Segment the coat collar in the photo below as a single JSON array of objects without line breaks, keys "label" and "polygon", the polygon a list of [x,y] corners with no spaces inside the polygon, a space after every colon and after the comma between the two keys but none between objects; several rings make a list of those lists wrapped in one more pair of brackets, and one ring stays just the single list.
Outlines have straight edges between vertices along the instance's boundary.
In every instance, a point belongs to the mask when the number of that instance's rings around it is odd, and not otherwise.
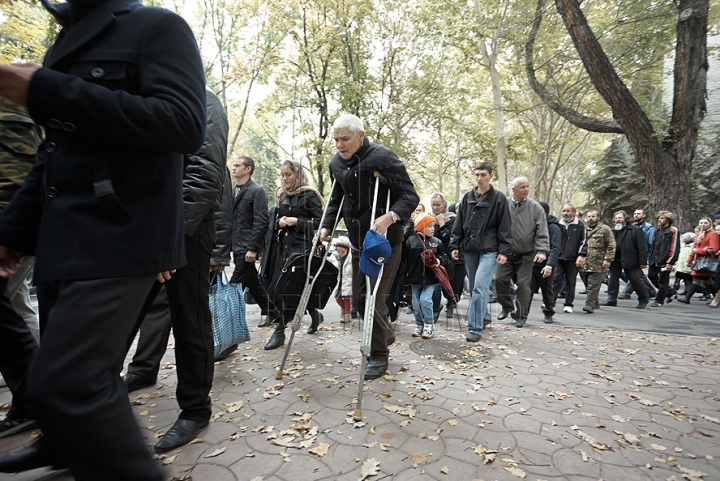
[{"label": "coat collar", "polygon": [[57,40],[45,57],[44,66],[50,68],[54,67],[65,58],[81,47],[89,43],[103,31],[115,22],[118,14],[132,10],[141,6],[139,0],[109,0],[99,5],[90,11],[76,24],[71,27],[69,25],[71,7],[69,3],[55,5],[46,0],[42,0],[45,7],[56,19],[63,28]]}]

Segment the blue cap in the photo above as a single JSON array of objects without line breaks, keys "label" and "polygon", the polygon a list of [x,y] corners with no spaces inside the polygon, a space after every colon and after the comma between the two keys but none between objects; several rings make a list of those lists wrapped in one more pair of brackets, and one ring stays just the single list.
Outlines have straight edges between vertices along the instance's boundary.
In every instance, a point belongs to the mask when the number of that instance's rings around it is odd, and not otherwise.
[{"label": "blue cap", "polygon": [[373,278],[377,278],[383,265],[389,258],[392,252],[392,247],[387,239],[374,230],[367,231],[364,241],[362,253],[359,264],[362,272],[366,275]]}]

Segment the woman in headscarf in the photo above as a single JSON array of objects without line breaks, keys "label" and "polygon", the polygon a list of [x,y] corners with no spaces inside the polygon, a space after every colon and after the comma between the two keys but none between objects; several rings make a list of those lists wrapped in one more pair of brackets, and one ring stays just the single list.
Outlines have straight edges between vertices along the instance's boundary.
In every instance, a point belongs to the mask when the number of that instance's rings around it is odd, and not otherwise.
[{"label": "woman in headscarf", "polygon": [[[687,266],[693,266],[696,261],[702,257],[716,257],[720,251],[720,236],[714,231],[712,221],[707,217],[702,217],[699,222],[700,233],[696,236],[692,251],[687,261]],[[714,274],[707,274],[699,272],[693,269],[691,273],[692,277],[692,284],[690,285],[684,298],[678,298],[678,302],[689,304],[693,294],[701,289],[703,284],[711,294],[716,295],[718,290],[713,281]]]},{"label": "woman in headscarf", "polygon": [[[315,231],[319,226],[323,211],[324,203],[320,194],[315,188],[311,187],[301,164],[297,161],[287,160],[280,167],[282,190],[276,212],[276,219],[275,223],[277,243],[273,255],[273,268],[272,283],[276,281],[280,275],[283,267],[291,254],[300,252],[309,253],[312,248]],[[285,327],[292,319],[294,311],[283,310],[283,320],[276,327],[271,338],[265,346],[265,350],[276,349],[284,344],[285,336]],[[323,320],[323,315],[314,309],[308,310],[312,319],[312,324],[308,330],[309,334],[315,333],[319,325]]]}]

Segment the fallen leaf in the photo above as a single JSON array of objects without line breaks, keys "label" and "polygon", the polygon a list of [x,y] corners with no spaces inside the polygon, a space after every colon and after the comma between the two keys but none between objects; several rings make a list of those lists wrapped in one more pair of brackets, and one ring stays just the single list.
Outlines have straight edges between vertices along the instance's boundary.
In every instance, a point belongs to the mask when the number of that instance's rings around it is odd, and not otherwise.
[{"label": "fallen leaf", "polygon": [[457,420],[453,419],[449,420],[448,419],[448,423],[453,426],[456,426],[457,424]]},{"label": "fallen leaf", "polygon": [[414,466],[414,468],[418,467],[421,464],[423,464],[427,462],[427,457],[425,454],[421,453],[417,452],[419,453],[413,453],[411,456]]},{"label": "fallen leaf", "polygon": [[371,476],[375,476],[379,474],[379,463],[375,458],[370,458],[363,463],[361,467],[361,476],[360,481],[364,480]]},{"label": "fallen leaf", "polygon": [[639,443],[639,438],[636,436],[630,433],[624,433],[623,436],[624,439],[631,444],[635,445]]},{"label": "fallen leaf", "polygon": [[174,462],[177,457],[177,455],[173,455],[164,459],[162,462],[163,465],[168,465]]},{"label": "fallen leaf", "polygon": [[417,413],[417,409],[413,406],[408,406],[404,407],[396,405],[390,404],[386,404],[382,407],[387,410],[401,415],[408,416],[411,420]]},{"label": "fallen leaf", "polygon": [[309,453],[314,454],[320,457],[322,457],[328,453],[330,445],[326,443],[320,443],[318,446],[308,451]]},{"label": "fallen leaf", "polygon": [[210,458],[215,457],[225,452],[226,448],[227,447],[223,447],[223,448],[218,449],[209,454],[203,457],[207,458]]},{"label": "fallen leaf", "polygon": [[656,450],[661,451],[665,451],[666,449],[666,447],[661,445],[656,444],[652,443],[654,444],[651,444],[651,447]]},{"label": "fallen leaf", "polygon": [[506,468],[503,468],[512,474],[523,479],[527,477],[527,475],[524,470],[521,469],[516,467],[504,467]]},{"label": "fallen leaf", "polygon": [[448,466],[443,466],[440,471],[440,472],[444,474],[448,474],[449,473],[449,469]]},{"label": "fallen leaf", "polygon": [[244,404],[242,400],[231,403],[224,404],[226,405],[226,411],[229,413],[233,413],[238,411],[242,408]]},{"label": "fallen leaf", "polygon": [[720,424],[720,419],[707,416],[703,414],[699,414],[699,417],[708,421],[718,424]]},{"label": "fallen leaf", "polygon": [[204,439],[200,438],[196,438],[192,440],[187,444],[193,445],[191,444],[194,444],[205,443],[206,441]]}]

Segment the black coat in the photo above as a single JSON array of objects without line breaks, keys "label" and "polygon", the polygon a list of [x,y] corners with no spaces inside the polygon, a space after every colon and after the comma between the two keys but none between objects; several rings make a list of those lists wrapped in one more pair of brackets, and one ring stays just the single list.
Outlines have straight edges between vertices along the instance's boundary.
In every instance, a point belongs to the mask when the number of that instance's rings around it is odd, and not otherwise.
[{"label": "black coat", "polygon": [[264,189],[250,179],[246,183],[234,189],[232,240],[232,252],[237,256],[243,256],[248,251],[253,251],[260,255],[265,247],[265,236],[268,226],[268,210],[267,197]]},{"label": "black coat", "polygon": [[677,229],[671,226],[657,229],[654,234],[650,252],[648,258],[648,265],[657,266],[674,265],[678,259],[680,247],[680,241]]},{"label": "black coat", "polygon": [[631,268],[635,269],[647,264],[647,251],[645,234],[641,228],[631,224],[619,231],[613,229],[613,233],[616,243],[615,258],[611,265],[613,267]]},{"label": "black coat", "polygon": [[46,139],[39,148],[38,161],[0,220],[0,243],[23,253],[36,255],[35,283],[70,280],[149,275],[185,265],[183,200],[182,196],[183,154],[197,152],[204,138],[206,127],[204,69],[193,33],[182,18],[166,10],[142,6],[137,0],[110,0],[94,8],[69,27],[69,3],[51,7],[63,29],[29,84],[28,111],[35,122],[45,128]]},{"label": "black coat", "polygon": [[[323,211],[321,200],[314,191],[304,191],[291,196],[284,193],[280,195],[280,202],[275,213],[274,236],[277,241],[271,254],[272,272],[272,283],[277,277],[280,271],[291,254],[299,252],[307,252],[311,250],[315,230],[318,228]],[[297,218],[297,225],[280,228],[278,222],[284,216]]]},{"label": "black coat", "polygon": [[211,265],[218,265],[229,266],[231,262],[232,233],[233,219],[233,188],[229,169],[225,166],[225,176],[223,182],[223,186],[221,199],[219,207],[214,212],[214,216],[216,231],[216,244],[211,257]]},{"label": "black coat", "polygon": [[546,260],[541,263],[534,263],[535,266],[548,266],[555,268],[557,264],[560,252],[562,241],[562,228],[560,227],[558,219],[552,215],[547,215],[547,221],[549,237],[549,251]]},{"label": "black coat", "polygon": [[[382,176],[378,194],[375,218],[387,213],[386,202],[390,195],[390,211],[395,212],[403,221],[409,219],[412,213],[419,203],[419,199],[404,165],[392,151],[374,143],[365,137],[362,145],[350,160],[346,161],[336,152],[329,164],[330,177],[337,180],[335,188],[329,197],[325,221],[322,227],[332,229],[343,197],[342,213],[351,243],[355,248],[361,248],[366,232],[371,228],[370,221],[374,195],[375,181],[374,171]],[[388,227],[387,238],[392,245],[403,243],[403,224],[398,222]]]},{"label": "black coat", "polygon": [[450,259],[446,248],[438,238],[433,236],[425,239],[424,247],[416,235],[411,235],[405,242],[403,252],[403,256],[407,266],[406,277],[407,275],[406,283],[412,285],[429,285],[438,284],[439,282],[431,268],[425,265],[420,255],[426,248],[434,252],[441,266],[447,266]]},{"label": "black coat", "polygon": [[491,187],[486,197],[481,204],[477,202],[473,190],[466,193],[461,201],[453,226],[451,241],[449,247],[450,251],[461,249],[466,252],[479,253],[497,252],[509,256],[512,252],[512,243],[511,222],[507,199],[501,192]]}]

